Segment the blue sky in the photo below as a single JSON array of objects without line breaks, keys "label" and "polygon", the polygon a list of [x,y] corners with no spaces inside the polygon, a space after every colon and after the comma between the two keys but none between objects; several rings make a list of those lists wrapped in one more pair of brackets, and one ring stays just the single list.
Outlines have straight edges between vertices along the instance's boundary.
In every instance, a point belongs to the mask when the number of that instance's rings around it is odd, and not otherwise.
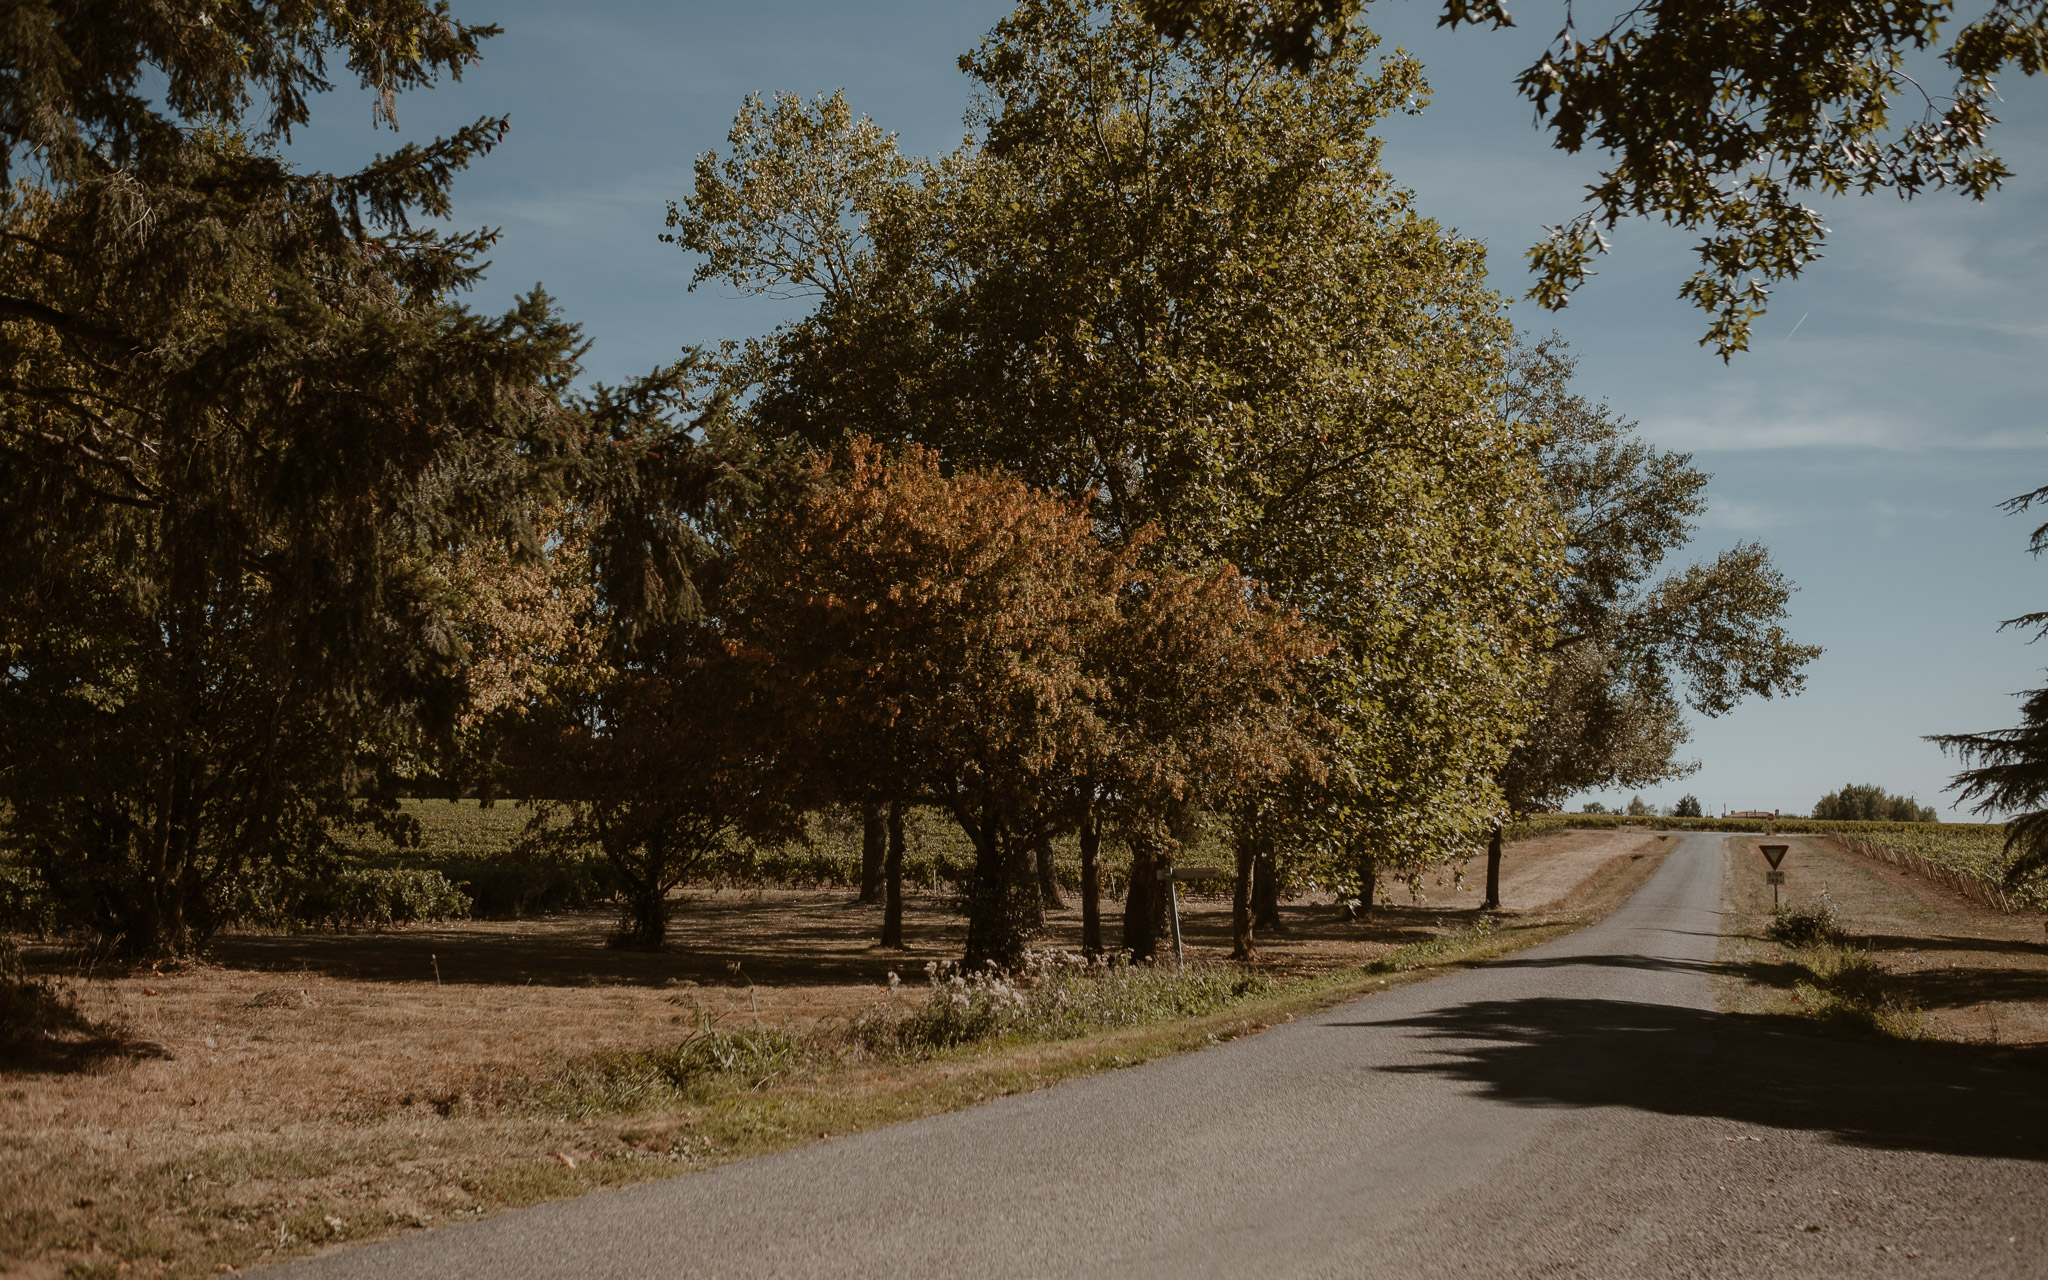
[{"label": "blue sky", "polygon": [[[1844,781],[1873,782],[1935,802],[1952,769],[1921,734],[2009,725],[2016,691],[2038,684],[2048,651],[1994,630],[2000,618],[2043,607],[2048,567],[2024,553],[2027,519],[2000,514],[1997,502],[2048,480],[2048,86],[2008,84],[1999,148],[2019,176],[1985,206],[1935,194],[1906,205],[1888,196],[1829,202],[1827,257],[1779,292],[1748,353],[1727,366],[1696,344],[1704,319],[1674,297],[1692,263],[1689,238],[1655,225],[1624,226],[1599,274],[1560,315],[1516,304],[1518,324],[1563,333],[1582,357],[1580,388],[1608,399],[1658,444],[1691,451],[1716,480],[1694,551],[1703,557],[1738,539],[1761,539],[1801,589],[1793,603],[1793,633],[1826,648],[1800,698],[1747,705],[1694,728],[1698,774],[1647,794],[1666,803],[1691,790],[1710,807],[1803,810]],[[480,304],[498,307],[539,280],[595,342],[590,369],[612,379],[655,366],[686,344],[765,331],[786,314],[781,306],[710,288],[687,293],[690,260],[659,240],[666,202],[687,192],[693,155],[722,144],[745,92],[838,90],[918,153],[956,145],[969,88],[954,62],[1008,7],[980,2],[533,3],[516,0],[456,0],[457,16],[506,27],[462,83],[401,101],[406,135],[417,136],[486,114],[511,114],[509,141],[457,184],[457,222],[504,230]],[[1517,6],[1525,25],[1509,32],[1434,30],[1435,5],[1382,2],[1370,12],[1373,27],[1423,58],[1436,96],[1426,113],[1389,123],[1386,163],[1433,217],[1489,244],[1497,288],[1516,296],[1527,286],[1520,253],[1550,224],[1573,216],[1596,161],[1551,151],[1510,84],[1558,22],[1550,7]],[[308,163],[343,166],[392,145],[390,134],[372,135],[361,95],[332,94],[296,150]]]}]

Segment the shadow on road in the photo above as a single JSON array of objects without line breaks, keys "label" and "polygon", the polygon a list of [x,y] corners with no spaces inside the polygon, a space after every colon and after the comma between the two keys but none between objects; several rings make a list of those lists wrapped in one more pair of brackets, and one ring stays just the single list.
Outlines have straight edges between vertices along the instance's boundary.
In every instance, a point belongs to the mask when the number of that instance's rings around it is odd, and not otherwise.
[{"label": "shadow on road", "polygon": [[1787,1029],[1783,1020],[1610,1000],[1540,998],[1466,1003],[1406,1020],[1326,1023],[1336,1028],[1407,1028],[1437,1045],[1430,1061],[1382,1067],[1390,1072],[1434,1074],[1475,1084],[1495,1099],[1532,1106],[1612,1106],[1826,1132],[1845,1142],[1891,1149],[2048,1161],[2048,1080],[2037,1070],[2014,1068],[2012,1051],[1832,1038]]},{"label": "shadow on road", "polygon": [[[1959,1008],[1987,1002],[2048,1002],[2048,972],[2008,967],[1947,967],[1926,969],[1901,969],[1890,974],[1890,980],[1910,1003],[1923,1008]],[[1489,962],[1491,968],[1618,968],[1660,972],[1687,972],[1736,977],[1750,983],[1786,991],[1812,976],[1804,966],[1790,961],[1752,960],[1737,963],[1678,959],[1621,953],[1605,955],[1572,955],[1543,958],[1508,958]]]}]

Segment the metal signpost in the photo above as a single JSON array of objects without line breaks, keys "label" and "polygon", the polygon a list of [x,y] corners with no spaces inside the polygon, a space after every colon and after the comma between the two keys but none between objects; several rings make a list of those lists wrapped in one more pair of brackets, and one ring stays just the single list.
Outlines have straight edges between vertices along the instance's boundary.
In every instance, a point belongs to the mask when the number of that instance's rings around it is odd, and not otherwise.
[{"label": "metal signpost", "polygon": [[1779,908],[1779,887],[1785,883],[1785,873],[1779,868],[1788,850],[1788,846],[1784,844],[1759,844],[1759,849],[1767,860],[1771,868],[1767,873],[1767,883],[1773,887],[1774,912]]},{"label": "metal signpost", "polygon": [[1199,881],[1221,878],[1224,873],[1221,869],[1210,867],[1172,868],[1162,873],[1160,877],[1169,887],[1171,927],[1172,937],[1178,968],[1185,968],[1184,949],[1178,904],[1177,883]]}]

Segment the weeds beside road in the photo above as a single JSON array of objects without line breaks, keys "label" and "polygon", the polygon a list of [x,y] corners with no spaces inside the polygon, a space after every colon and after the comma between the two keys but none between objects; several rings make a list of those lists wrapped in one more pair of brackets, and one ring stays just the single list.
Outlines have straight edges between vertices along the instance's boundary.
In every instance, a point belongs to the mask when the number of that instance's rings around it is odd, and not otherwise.
[{"label": "weeds beside road", "polygon": [[1790,837],[1782,910],[1773,913],[1756,837],[1732,837],[1727,841],[1721,995],[1724,1008],[1894,1039],[1942,1041],[1985,1047],[1999,1054],[2048,1056],[2048,955],[2038,916],[2001,912],[1901,868],[1870,860],[1821,839]]}]

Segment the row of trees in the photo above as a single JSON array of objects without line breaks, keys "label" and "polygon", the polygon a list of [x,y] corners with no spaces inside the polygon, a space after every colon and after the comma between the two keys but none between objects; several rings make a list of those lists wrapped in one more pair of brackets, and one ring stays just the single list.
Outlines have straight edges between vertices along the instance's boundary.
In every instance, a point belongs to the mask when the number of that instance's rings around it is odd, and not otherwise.
[{"label": "row of trees", "polygon": [[[626,888],[629,940],[659,942],[670,891],[725,839],[787,835],[808,806],[852,804],[875,831],[886,941],[899,940],[902,809],[941,805],[971,838],[968,959],[1011,963],[1038,924],[1037,868],[1055,834],[1080,834],[1089,945],[1105,946],[1096,877],[1107,834],[1132,852],[1122,944],[1143,957],[1155,946],[1159,873],[1203,820],[1225,823],[1238,851],[1237,945],[1249,955],[1289,866],[1310,863],[1364,897],[1462,858],[1509,815],[1597,784],[1638,785],[1680,773],[1681,713],[1794,690],[1811,651],[1782,632],[1788,588],[1754,545],[1670,574],[1662,562],[1688,539],[1706,477],[1570,390],[1571,362],[1557,344],[1518,345],[1485,281],[1482,250],[1420,216],[1379,165],[1374,123],[1423,92],[1418,67],[1358,34],[1298,71],[1234,45],[1173,44],[1122,4],[1027,0],[961,63],[980,86],[968,143],[936,161],[908,156],[839,98],[751,100],[669,217],[668,238],[700,259],[697,279],[813,301],[810,313],[765,337],[698,352],[626,386],[578,389],[579,337],[538,294],[502,318],[478,317],[455,301],[488,241],[413,227],[447,212],[446,183],[503,132],[493,120],[346,175],[298,174],[271,151],[302,120],[324,48],[341,52],[382,101],[472,61],[485,34],[424,5],[260,7],[195,44],[135,25],[112,53],[89,17],[14,51],[44,87],[8,141],[35,173],[2,207],[0,334],[12,380],[0,387],[0,789],[8,847],[83,926],[130,953],[184,950],[232,914],[239,889],[269,866],[331,861],[336,829],[364,825],[407,839],[398,793],[428,785],[532,799],[534,841],[601,850]],[[122,68],[139,59],[165,74],[167,115],[140,98]]]},{"label": "row of trees", "polygon": [[1812,816],[1817,820],[1903,822],[1939,822],[1939,815],[1933,807],[1920,805],[1914,797],[1889,794],[1879,786],[1867,784],[1849,784],[1822,797],[1815,805]]},{"label": "row of trees", "polygon": [[1622,808],[1610,811],[1602,802],[1588,802],[1582,806],[1581,812],[1589,814],[1603,814],[1612,813],[1634,817],[1658,815],[1684,817],[1703,817],[1701,802],[1689,792],[1672,805],[1660,810],[1636,795]]}]

